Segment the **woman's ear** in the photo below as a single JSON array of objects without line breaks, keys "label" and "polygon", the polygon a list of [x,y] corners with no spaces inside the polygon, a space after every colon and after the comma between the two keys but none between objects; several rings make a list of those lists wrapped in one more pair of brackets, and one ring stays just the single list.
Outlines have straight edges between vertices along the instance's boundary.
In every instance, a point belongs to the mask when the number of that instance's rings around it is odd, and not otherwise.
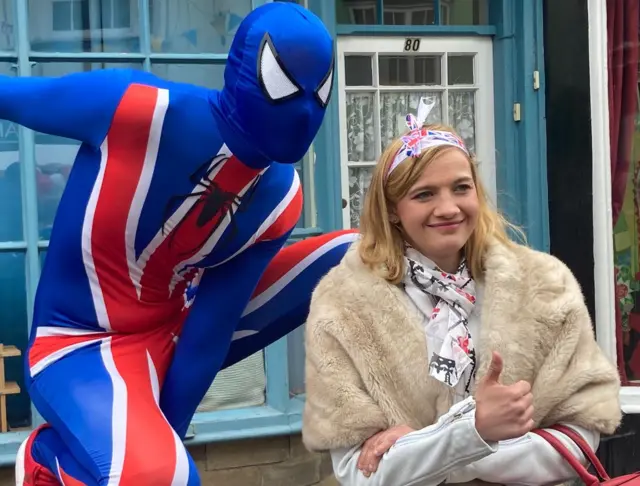
[{"label": "woman's ear", "polygon": [[392,211],[389,215],[389,220],[391,223],[391,224],[395,225],[399,224],[400,221],[398,216],[393,212]]}]

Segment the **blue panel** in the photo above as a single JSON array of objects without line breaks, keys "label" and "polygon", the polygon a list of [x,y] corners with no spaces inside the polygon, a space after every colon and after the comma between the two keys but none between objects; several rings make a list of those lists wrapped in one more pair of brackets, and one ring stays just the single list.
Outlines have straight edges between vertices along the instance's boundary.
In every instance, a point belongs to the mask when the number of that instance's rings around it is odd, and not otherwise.
[{"label": "blue panel", "polygon": [[270,407],[283,412],[287,409],[289,399],[288,362],[288,342],[286,337],[274,343],[265,350],[265,361],[267,390],[266,395],[266,404]]},{"label": "blue panel", "polygon": [[[185,444],[189,446],[214,442],[221,442],[260,437],[297,434],[301,432],[302,426],[302,414],[304,406],[304,396],[289,399],[286,411],[281,411],[268,407],[258,407],[202,413],[196,415],[193,421]],[[29,432],[10,432],[0,435],[0,467],[6,467],[14,464],[17,451]]]},{"label": "blue panel", "polygon": [[[523,0],[515,3],[510,0],[496,0],[491,3],[490,15],[492,23],[496,25],[497,33],[494,43],[494,73],[497,167],[498,205],[510,220],[524,229],[530,245],[542,251],[549,251],[548,201],[546,175],[546,143],[544,119],[544,63],[542,47],[542,0]],[[513,120],[513,107],[516,102],[521,104],[521,121],[517,122]],[[533,73],[536,69],[540,72],[541,89],[533,90]]]},{"label": "blue panel", "polygon": [[143,68],[147,71],[151,70],[150,61],[148,56],[151,50],[149,7],[149,0],[138,0],[140,35],[140,50],[145,57]]},{"label": "blue panel", "polygon": [[29,432],[7,432],[9,433],[0,434],[0,467],[12,466],[15,462],[16,453],[20,445],[26,438]]},{"label": "blue panel", "polygon": [[266,436],[287,435],[301,432],[301,417],[305,402],[299,398],[292,398],[288,403],[287,410],[283,412],[269,407],[256,407],[198,414],[192,422],[193,437],[185,441],[186,446],[204,443]]},{"label": "blue panel", "polygon": [[[314,147],[317,157],[315,168],[316,195],[322,195],[317,198],[318,225],[326,231],[329,231],[342,228],[340,153],[340,136],[338,102],[338,83],[334,82],[332,93],[332,99],[327,109],[324,121],[314,143]],[[333,1],[323,0],[309,0],[308,5],[309,9],[320,17],[334,39],[336,39],[336,29],[335,6]],[[336,64],[334,79],[337,79],[337,71],[340,67]]]},{"label": "blue panel", "polygon": [[17,347],[22,353],[21,357],[6,358],[4,363],[6,380],[17,382],[21,389],[19,394],[6,396],[8,425],[13,428],[28,427],[31,421],[30,403],[29,398],[24,386],[24,355],[28,340],[27,327],[27,305],[25,271],[25,256],[23,252],[2,252],[0,256],[0,342],[7,346],[12,345]]},{"label": "blue panel", "polygon": [[400,26],[388,25],[368,25],[346,24],[341,24],[336,26],[336,33],[339,35],[393,35],[397,36],[422,35],[474,36],[478,35],[485,36],[495,35],[497,29],[492,25],[467,25],[459,26],[437,25],[427,25],[423,26],[415,25],[404,25]]}]

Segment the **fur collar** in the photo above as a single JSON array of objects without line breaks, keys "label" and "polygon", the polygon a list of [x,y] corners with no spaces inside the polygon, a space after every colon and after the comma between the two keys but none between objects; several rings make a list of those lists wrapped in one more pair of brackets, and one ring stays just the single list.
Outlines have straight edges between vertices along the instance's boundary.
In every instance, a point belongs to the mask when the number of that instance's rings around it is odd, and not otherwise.
[{"label": "fur collar", "polygon": [[[306,331],[306,401],[303,428],[304,443],[314,451],[357,445],[378,431],[400,423],[420,428],[430,425],[452,405],[451,389],[427,375],[428,357],[420,315],[401,288],[390,284],[373,273],[360,260],[355,242],[338,266],[331,270],[314,291]],[[476,342],[479,364],[478,379],[485,375],[492,350],[500,352],[504,360],[503,383],[508,384],[524,379],[532,383],[536,425],[544,426],[563,421],[611,434],[620,423],[619,378],[614,367],[603,355],[595,342],[591,321],[578,283],[565,265],[554,257],[519,245],[507,246],[494,243],[485,255],[484,297],[481,303],[481,330]]]}]

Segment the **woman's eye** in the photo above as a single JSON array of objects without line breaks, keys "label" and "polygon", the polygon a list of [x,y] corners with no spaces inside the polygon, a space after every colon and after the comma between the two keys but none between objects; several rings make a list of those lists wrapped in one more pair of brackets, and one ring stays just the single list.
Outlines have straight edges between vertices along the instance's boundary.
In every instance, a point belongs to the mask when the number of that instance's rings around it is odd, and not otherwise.
[{"label": "woman's eye", "polygon": [[414,196],[414,199],[425,199],[432,196],[433,194],[432,192],[428,191],[424,191],[419,193]]},{"label": "woman's eye", "polygon": [[463,185],[458,185],[455,190],[457,191],[455,192],[466,192],[470,190],[471,188],[472,187],[468,184],[461,184]]}]

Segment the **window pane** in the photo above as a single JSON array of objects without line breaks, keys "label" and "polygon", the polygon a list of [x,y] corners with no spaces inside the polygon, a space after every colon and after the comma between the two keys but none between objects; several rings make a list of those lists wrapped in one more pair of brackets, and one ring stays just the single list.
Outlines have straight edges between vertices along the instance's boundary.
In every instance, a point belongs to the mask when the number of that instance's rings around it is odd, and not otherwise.
[{"label": "window pane", "polygon": [[[38,223],[40,240],[48,240],[60,198],[64,189],[80,143],[77,141],[36,132],[35,141],[35,148],[38,203]],[[68,73],[86,71],[108,68],[142,68],[137,64],[114,63],[47,63],[39,62],[34,66],[32,71],[34,76],[60,76]]]},{"label": "window pane", "polygon": [[15,48],[14,38],[15,34],[13,0],[3,0],[0,4],[0,50],[5,51],[13,51]]},{"label": "window pane", "polygon": [[376,156],[375,151],[374,112],[374,101],[375,97],[373,93],[347,93],[346,98],[347,131],[348,151],[348,162],[375,161]]},{"label": "window pane", "polygon": [[397,92],[381,92],[380,97],[381,102],[380,113],[381,139],[381,152],[396,138],[408,130],[406,123],[406,115],[410,113],[416,113],[419,101],[424,97],[431,102],[435,102],[435,105],[427,117],[426,123],[438,123],[442,122],[442,92]]},{"label": "window pane", "polygon": [[429,25],[435,23],[434,0],[384,0],[384,23],[388,25]]},{"label": "window pane", "polygon": [[6,380],[17,382],[21,393],[7,396],[7,415],[10,428],[26,427],[30,425],[31,418],[30,411],[30,401],[24,385],[23,377],[24,373],[23,365],[25,350],[28,342],[25,267],[25,257],[23,253],[0,253],[0,342],[5,346],[16,346],[21,352],[23,356],[17,357],[5,358],[4,363]]},{"label": "window pane", "polygon": [[348,171],[349,179],[350,216],[351,228],[358,228],[360,217],[362,210],[366,193],[371,181],[373,170],[373,166],[369,167],[350,167]]},{"label": "window pane", "polygon": [[399,56],[379,55],[379,81],[381,86],[405,86],[428,85],[441,85],[441,56]]},{"label": "window pane", "polygon": [[336,18],[338,24],[361,24],[370,25],[377,24],[378,13],[377,10],[377,0],[336,0]]},{"label": "window pane", "polygon": [[[0,120],[0,241],[18,241],[23,240],[22,209],[21,174],[18,129],[18,125],[5,120]],[[15,75],[15,71],[9,63],[0,63],[0,75]]]},{"label": "window pane", "polygon": [[226,53],[229,49],[238,26],[243,19],[252,9],[252,0],[147,0],[150,2],[152,51],[156,52],[179,53]]},{"label": "window pane", "polygon": [[450,56],[448,58],[448,85],[467,84],[474,84],[474,56]]},{"label": "window pane", "polygon": [[158,76],[172,81],[190,83],[214,89],[221,89],[224,84],[224,74],[225,64],[153,64],[151,71]]},{"label": "window pane", "polygon": [[475,153],[475,91],[449,91],[448,109],[449,119],[449,123],[458,133],[471,153]]},{"label": "window pane", "polygon": [[305,392],[305,351],[304,342],[305,326],[303,325],[293,331],[287,336],[288,350],[289,382],[289,389],[292,396],[298,395]]},{"label": "window pane", "polygon": [[484,25],[488,24],[488,4],[487,0],[441,0],[441,6],[440,23],[443,25]]},{"label": "window pane", "polygon": [[140,42],[138,0],[51,0],[47,2],[40,0],[28,0],[30,42],[32,50],[47,52],[140,52]]},{"label": "window pane", "polygon": [[345,57],[345,84],[348,86],[373,86],[372,61],[372,56],[350,55]]},{"label": "window pane", "polygon": [[266,377],[264,363],[264,353],[260,351],[239,362],[234,365],[219,372],[197,409],[198,412],[209,412],[217,410],[260,406],[265,403]]},{"label": "window pane", "polygon": [[295,165],[300,179],[304,196],[303,201],[303,213],[299,219],[296,228],[310,228],[316,226],[316,207],[315,192],[314,164],[315,152],[312,144],[302,160]]}]

